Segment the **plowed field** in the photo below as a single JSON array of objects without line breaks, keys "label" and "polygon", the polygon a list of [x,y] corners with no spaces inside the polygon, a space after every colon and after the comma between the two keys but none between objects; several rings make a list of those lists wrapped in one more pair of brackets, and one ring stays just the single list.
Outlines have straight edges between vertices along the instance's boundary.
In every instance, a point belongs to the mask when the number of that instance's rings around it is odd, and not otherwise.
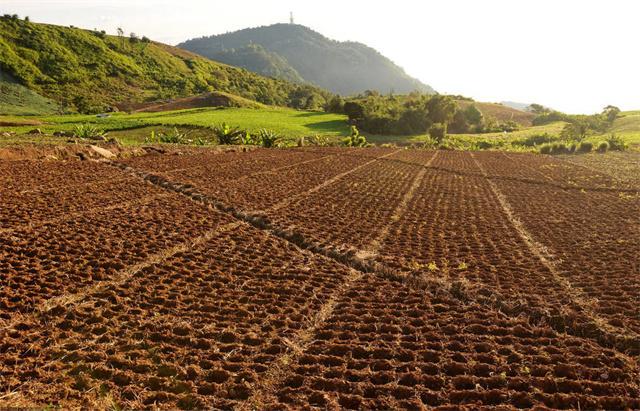
[{"label": "plowed field", "polygon": [[640,401],[640,195],[635,176],[623,177],[630,161],[601,168],[546,156],[491,152],[461,152],[388,149],[301,149],[220,153],[196,151],[183,155],[158,154],[118,161],[49,162],[29,161],[0,162],[0,407],[60,407],[98,409],[447,409],[508,408],[639,409]]}]

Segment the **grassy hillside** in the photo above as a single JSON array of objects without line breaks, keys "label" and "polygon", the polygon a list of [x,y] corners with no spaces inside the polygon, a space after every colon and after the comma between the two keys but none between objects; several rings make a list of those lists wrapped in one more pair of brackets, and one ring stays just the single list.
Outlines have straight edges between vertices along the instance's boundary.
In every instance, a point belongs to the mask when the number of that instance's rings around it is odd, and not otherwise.
[{"label": "grassy hillside", "polygon": [[52,114],[56,112],[58,107],[55,101],[44,97],[20,84],[11,76],[5,73],[0,70],[0,113],[16,115],[35,115]]},{"label": "grassy hillside", "polygon": [[[416,91],[431,93],[435,92],[432,88],[409,76],[398,66],[375,50],[361,43],[333,41],[304,26],[289,24],[277,24],[269,26],[247,29],[220,35],[193,39],[180,44],[179,47],[187,49],[213,59],[241,66],[258,73],[268,72],[287,74],[281,67],[276,67],[275,63],[284,61],[307,82],[311,83],[343,95],[357,94],[366,90],[377,90],[383,93],[393,91],[401,94]],[[256,59],[255,53],[237,52],[233,53],[228,50],[245,50],[251,45],[258,45],[267,52],[277,56],[270,68],[265,69],[263,59]]]},{"label": "grassy hillside", "polygon": [[227,92],[266,104],[304,108],[317,108],[330,93],[316,88],[263,77],[242,69],[214,62],[184,50],[143,39],[113,36],[81,29],[34,23],[6,17],[0,17],[0,70],[11,75],[21,84],[39,94],[59,102],[63,107],[84,112],[96,112],[127,103],[188,96],[211,91]]}]

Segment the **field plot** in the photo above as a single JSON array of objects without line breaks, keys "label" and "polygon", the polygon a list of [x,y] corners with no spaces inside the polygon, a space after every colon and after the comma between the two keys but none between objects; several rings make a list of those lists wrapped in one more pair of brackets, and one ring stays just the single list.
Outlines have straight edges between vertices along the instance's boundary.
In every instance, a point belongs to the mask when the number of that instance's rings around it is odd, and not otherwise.
[{"label": "field plot", "polygon": [[[575,288],[582,291],[600,315],[616,326],[623,326],[636,333],[640,332],[640,312],[637,307],[640,297],[640,198],[623,192],[621,196],[614,192],[603,192],[595,190],[562,190],[553,185],[525,183],[498,179],[495,183],[497,187],[506,197],[514,214],[537,242],[548,249],[551,260],[557,260],[558,271]],[[514,168],[514,164],[485,156],[480,160],[489,169],[495,170],[499,173],[507,173],[504,168]]]},{"label": "field plot", "polygon": [[560,159],[532,155],[389,149],[303,149],[221,152],[197,150],[180,155],[151,155],[110,163],[76,162],[1,162],[0,231],[0,406],[160,409],[371,409],[473,408],[503,406],[509,408],[640,409],[640,319],[637,308],[640,297],[640,202],[631,181]]},{"label": "field plot", "polygon": [[521,408],[536,406],[560,408],[594,408],[617,409],[640,406],[637,387],[631,388],[625,382],[634,380],[637,369],[609,350],[605,350],[586,340],[559,335],[547,327],[532,327],[521,319],[511,319],[500,313],[423,290],[413,290],[394,282],[378,278],[371,278],[353,287],[337,304],[332,317],[316,334],[315,340],[291,367],[291,373],[285,378],[278,391],[262,397],[263,401],[300,407],[310,405],[323,408],[372,409],[411,409],[458,404],[494,406],[505,405]]},{"label": "field plot", "polygon": [[[2,280],[0,291],[0,318],[9,319],[14,312],[29,312],[48,299],[69,293],[73,293],[102,281],[108,281],[114,276],[122,274],[128,268],[200,236],[231,220],[225,215],[215,213],[174,194],[156,192],[154,197],[124,207],[95,211],[40,225],[35,221],[33,225],[17,229],[0,237],[0,273]],[[150,186],[145,194],[150,195],[156,190]],[[133,198],[140,193],[135,190],[129,193]]]}]

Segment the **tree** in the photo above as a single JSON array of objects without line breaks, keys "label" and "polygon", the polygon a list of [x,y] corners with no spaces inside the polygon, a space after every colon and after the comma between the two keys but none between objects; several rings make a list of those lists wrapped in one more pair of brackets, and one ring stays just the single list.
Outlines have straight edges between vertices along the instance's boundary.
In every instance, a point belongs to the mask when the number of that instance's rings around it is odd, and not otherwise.
[{"label": "tree", "polygon": [[325,111],[331,113],[335,113],[340,114],[344,113],[344,107],[345,103],[343,99],[339,95],[335,95],[325,106]]},{"label": "tree", "polygon": [[120,39],[121,43],[121,45],[124,49],[124,30],[122,28],[118,27],[117,30],[117,34]]},{"label": "tree", "polygon": [[433,123],[439,123],[445,125],[445,134],[446,132],[446,125],[452,120],[458,105],[450,96],[440,95],[435,95],[427,101],[426,107],[429,113],[429,117]]},{"label": "tree", "polygon": [[572,140],[581,141],[586,137],[591,128],[589,122],[586,118],[576,118],[571,122],[565,125],[560,135],[564,138]]},{"label": "tree", "polygon": [[29,16],[25,16],[24,21],[28,23],[29,21],[30,23],[30,19]]},{"label": "tree", "polygon": [[609,123],[613,123],[620,113],[621,111],[618,107],[611,105],[609,105],[604,108],[602,113],[606,118]]},{"label": "tree", "polygon": [[446,136],[446,125],[441,123],[436,123],[431,126],[429,130],[429,134],[432,139],[435,140],[438,145],[440,145]]},{"label": "tree", "polygon": [[349,120],[359,120],[364,118],[364,109],[363,105],[362,105],[357,102],[353,101],[349,101],[344,104],[344,112],[349,118]]},{"label": "tree", "polygon": [[483,115],[481,111],[474,105],[476,104],[471,104],[464,110],[464,114],[466,121],[470,124],[476,125],[480,125],[483,121]]},{"label": "tree", "polygon": [[536,114],[545,114],[550,112],[551,110],[539,104],[533,103],[527,107],[527,111],[529,111]]}]

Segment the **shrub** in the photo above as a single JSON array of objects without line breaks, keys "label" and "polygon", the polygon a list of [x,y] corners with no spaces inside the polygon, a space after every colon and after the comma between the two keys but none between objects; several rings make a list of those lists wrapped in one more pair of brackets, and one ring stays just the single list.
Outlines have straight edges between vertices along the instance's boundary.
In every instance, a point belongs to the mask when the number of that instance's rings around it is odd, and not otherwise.
[{"label": "shrub", "polygon": [[232,128],[225,123],[219,124],[221,125],[214,126],[213,130],[214,134],[218,140],[218,143],[222,145],[230,145],[235,144],[239,142],[241,137],[245,132],[241,130],[237,127]]},{"label": "shrub", "polygon": [[593,149],[593,143],[585,141],[584,141],[580,143],[577,149],[578,152],[583,153],[587,153],[592,151]]},{"label": "shrub", "polygon": [[603,141],[598,144],[597,151],[600,153],[605,153],[609,148],[609,144],[607,141]]},{"label": "shrub", "polygon": [[619,137],[614,134],[612,134],[607,140],[608,145],[610,150],[620,151],[624,151],[628,148],[627,144],[623,139]]},{"label": "shrub", "polygon": [[528,147],[534,147],[546,143],[551,143],[558,140],[558,138],[547,133],[543,133],[545,134],[540,134],[532,135],[520,140],[515,140],[512,144],[516,145]]},{"label": "shrub", "polygon": [[551,144],[545,144],[541,146],[539,151],[541,155],[542,154],[551,154]]},{"label": "shrub", "polygon": [[105,137],[107,133],[102,129],[99,128],[92,124],[76,124],[73,130],[73,137],[92,139],[93,138],[98,138]]},{"label": "shrub", "polygon": [[444,139],[446,136],[446,128],[445,124],[439,123],[434,123],[429,129],[429,136],[439,144],[441,144]]},{"label": "shrub", "polygon": [[343,144],[348,147],[365,147],[367,144],[366,138],[360,135],[358,130],[356,126],[351,126],[351,132],[349,137],[347,137],[343,140]]},{"label": "shrub", "polygon": [[571,143],[568,149],[569,153],[574,154],[577,148],[577,144],[578,143],[574,142],[572,143]]},{"label": "shrub", "polygon": [[568,154],[569,152],[568,148],[567,147],[564,143],[555,143],[551,145],[551,150],[550,154],[554,155],[561,154]]}]

